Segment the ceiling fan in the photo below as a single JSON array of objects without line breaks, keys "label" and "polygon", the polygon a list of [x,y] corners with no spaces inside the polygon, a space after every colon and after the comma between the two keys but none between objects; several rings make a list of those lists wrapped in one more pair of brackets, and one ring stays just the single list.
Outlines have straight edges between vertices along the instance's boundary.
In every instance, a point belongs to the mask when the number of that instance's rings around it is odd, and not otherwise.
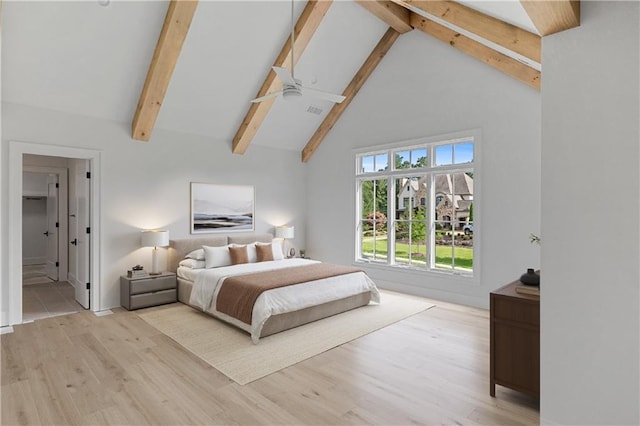
[{"label": "ceiling fan", "polygon": [[275,97],[281,94],[284,99],[288,99],[308,95],[321,99],[337,103],[341,103],[345,100],[345,96],[340,95],[327,92],[312,88],[302,85],[301,80],[295,78],[294,69],[294,23],[293,0],[292,0],[291,5],[291,74],[286,68],[273,66],[272,68],[282,83],[282,90],[270,93],[252,100],[251,103],[258,103]]}]

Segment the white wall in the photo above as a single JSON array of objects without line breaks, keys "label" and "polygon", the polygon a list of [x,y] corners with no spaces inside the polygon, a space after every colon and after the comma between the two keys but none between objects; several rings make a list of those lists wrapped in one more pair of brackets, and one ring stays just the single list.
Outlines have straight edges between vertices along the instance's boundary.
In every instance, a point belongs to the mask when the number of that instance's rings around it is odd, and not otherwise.
[{"label": "white wall", "polygon": [[544,38],[543,47],[544,76],[542,82],[542,216],[541,372],[541,416],[544,424],[639,424],[639,362],[640,358],[639,275],[639,143],[640,8],[637,2],[602,2],[582,1],[581,27]]},{"label": "white wall", "polygon": [[23,197],[22,204],[23,213],[22,218],[22,265],[37,264],[45,263],[46,259],[47,239],[44,233],[47,229],[47,197]]},{"label": "white wall", "polygon": [[[151,252],[139,246],[139,231],[144,228],[166,228],[173,238],[189,237],[190,182],[256,185],[256,232],[273,232],[273,226],[288,223],[296,226],[295,245],[303,247],[305,242],[306,180],[298,152],[277,150],[252,146],[244,156],[231,154],[230,141],[216,141],[195,135],[156,130],[148,144],[130,139],[130,124],[112,122],[65,113],[5,103],[2,107],[2,234],[7,236],[8,199],[8,141],[12,140],[101,150],[102,174],[102,188],[101,211],[102,231],[101,310],[119,305],[119,276],[137,262],[150,268]],[[8,310],[6,293],[8,271],[2,264],[3,314]],[[10,250],[3,238],[1,251]]]},{"label": "white wall", "polygon": [[475,283],[450,277],[444,278],[435,274],[384,271],[373,267],[365,268],[379,285],[452,301],[487,307],[489,292],[516,279],[529,267],[539,267],[539,248],[530,244],[528,235],[540,232],[540,96],[539,92],[462,53],[418,31],[413,31],[400,37],[330,133],[309,163],[309,225],[308,235],[310,255],[326,261],[350,263],[354,260],[354,148],[373,146],[425,136],[432,136],[473,129],[480,129],[479,157],[474,183],[477,195],[474,212],[476,235],[481,245],[476,245],[479,275]]},{"label": "white wall", "polygon": [[47,197],[48,195],[47,174],[27,172],[23,172],[23,190],[22,192],[23,196],[42,196]]}]

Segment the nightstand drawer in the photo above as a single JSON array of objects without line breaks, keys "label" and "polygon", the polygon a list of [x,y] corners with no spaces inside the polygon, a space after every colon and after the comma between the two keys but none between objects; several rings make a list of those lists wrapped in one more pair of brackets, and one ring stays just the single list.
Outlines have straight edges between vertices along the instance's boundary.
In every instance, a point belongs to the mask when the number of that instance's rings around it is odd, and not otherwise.
[{"label": "nightstand drawer", "polygon": [[512,321],[537,327],[539,326],[539,303],[530,303],[527,301],[514,300],[513,298],[508,298],[496,296],[491,296],[493,319]]},{"label": "nightstand drawer", "polygon": [[176,288],[176,281],[174,276],[163,276],[159,277],[153,277],[132,281],[131,284],[130,294],[133,295],[144,293],[148,293],[157,291],[161,290],[174,289]]},{"label": "nightstand drawer", "polygon": [[174,289],[158,291],[151,293],[132,295],[130,298],[130,309],[137,309],[145,307],[154,306],[168,303],[172,303],[177,301],[177,288],[172,288]]}]

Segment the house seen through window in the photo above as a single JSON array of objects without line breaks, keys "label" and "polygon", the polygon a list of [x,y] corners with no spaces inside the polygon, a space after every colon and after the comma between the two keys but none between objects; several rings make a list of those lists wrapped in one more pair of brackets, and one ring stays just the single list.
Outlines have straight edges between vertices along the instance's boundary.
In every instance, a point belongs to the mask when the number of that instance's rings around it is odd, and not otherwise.
[{"label": "house seen through window", "polygon": [[411,146],[358,154],[356,158],[357,207],[357,247],[356,260],[397,267],[446,272],[464,275],[473,275],[474,245],[473,223],[474,219],[474,137],[466,137],[453,140],[420,143]]}]

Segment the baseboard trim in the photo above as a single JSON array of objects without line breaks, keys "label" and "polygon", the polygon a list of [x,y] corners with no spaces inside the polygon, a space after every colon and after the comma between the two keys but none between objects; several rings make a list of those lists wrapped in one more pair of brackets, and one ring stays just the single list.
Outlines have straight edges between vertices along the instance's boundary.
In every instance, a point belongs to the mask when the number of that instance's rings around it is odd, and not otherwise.
[{"label": "baseboard trim", "polygon": [[23,258],[23,263],[22,261],[23,266],[39,265],[41,264],[43,265],[47,263],[47,262],[46,258],[39,258],[35,257],[37,258]]},{"label": "baseboard trim", "polygon": [[110,315],[114,312],[109,309],[106,310],[96,311],[94,311],[94,315],[100,317]]},{"label": "baseboard trim", "polygon": [[5,327],[0,327],[0,335],[9,334],[14,332],[14,330],[13,326],[3,326]]}]

